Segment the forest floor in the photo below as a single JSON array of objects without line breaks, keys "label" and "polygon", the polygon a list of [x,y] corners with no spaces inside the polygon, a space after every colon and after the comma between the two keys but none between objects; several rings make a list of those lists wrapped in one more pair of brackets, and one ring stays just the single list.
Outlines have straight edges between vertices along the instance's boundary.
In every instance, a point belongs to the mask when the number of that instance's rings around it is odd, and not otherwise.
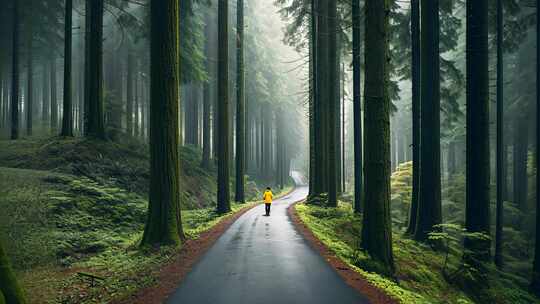
[{"label": "forest floor", "polygon": [[[231,213],[221,216],[214,211],[215,183],[213,170],[203,170],[199,168],[200,154],[195,148],[186,147],[181,149],[182,189],[187,189],[182,194],[183,211],[182,218],[188,246],[180,251],[170,248],[140,250],[138,244],[142,235],[147,210],[148,158],[145,147],[137,143],[121,144],[96,142],[81,140],[64,140],[56,138],[0,142],[0,231],[5,232],[2,237],[12,263],[29,297],[30,303],[103,303],[121,299],[157,282],[161,268],[175,260],[187,249],[197,247],[197,239],[205,240],[219,232],[237,215],[257,203],[233,204]],[[261,197],[256,183],[251,180],[248,184],[248,193],[251,198]],[[97,277],[92,280],[88,275]]]},{"label": "forest floor", "polygon": [[[523,249],[521,236],[512,230],[505,230],[508,239],[505,246],[506,265],[504,271],[499,271],[493,266],[488,267],[488,274],[484,281],[466,284],[467,278],[460,274],[461,266],[461,243],[459,235],[447,236],[455,241],[449,243],[449,250],[436,251],[405,236],[403,232],[404,223],[400,219],[406,218],[407,205],[402,206],[403,201],[410,202],[410,164],[405,164],[392,175],[392,210],[394,222],[393,247],[396,270],[395,278],[384,277],[373,271],[373,263],[359,247],[359,238],[361,231],[361,216],[353,214],[350,195],[345,195],[337,208],[330,208],[300,203],[294,206],[293,212],[299,219],[298,226],[307,228],[313,234],[315,247],[320,246],[321,253],[330,255],[328,259],[337,258],[336,264],[344,264],[338,272],[346,272],[353,270],[371,284],[378,287],[398,302],[403,303],[488,303],[492,304],[505,303],[540,303],[540,301],[527,291],[528,281],[528,273],[524,271],[523,265],[530,265],[527,259],[520,261],[514,247]],[[447,185],[443,192],[447,199],[443,204],[446,221],[452,223],[445,231],[460,224],[462,213],[459,212],[463,190],[462,179],[456,177],[453,184]],[[447,252],[448,260],[445,268]]]}]

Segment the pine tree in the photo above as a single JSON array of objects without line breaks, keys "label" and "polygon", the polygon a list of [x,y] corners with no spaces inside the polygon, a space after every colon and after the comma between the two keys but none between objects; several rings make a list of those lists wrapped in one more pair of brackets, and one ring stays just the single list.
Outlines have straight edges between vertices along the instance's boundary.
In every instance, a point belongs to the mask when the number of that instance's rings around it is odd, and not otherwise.
[{"label": "pine tree", "polygon": [[86,46],[88,59],[86,67],[88,70],[86,74],[88,78],[86,82],[87,87],[87,98],[86,102],[87,106],[86,124],[85,131],[87,137],[93,137],[99,139],[106,139],[104,121],[103,88],[103,15],[104,5],[103,0],[86,0],[88,11],[87,16],[89,29],[87,29],[88,41],[88,45]]},{"label": "pine tree", "polygon": [[237,3],[237,65],[237,81],[236,96],[237,100],[236,109],[236,182],[235,201],[243,203],[245,202],[245,171],[245,136],[246,132],[245,127],[245,88],[244,51],[244,4],[243,0],[238,0]]},{"label": "pine tree", "polygon": [[355,184],[354,191],[355,195],[354,200],[354,209],[356,213],[362,212],[363,202],[362,198],[363,190],[363,155],[362,146],[363,142],[362,123],[361,85],[361,17],[360,0],[352,0],[352,9],[353,53],[352,57],[353,73],[353,96],[354,128],[354,172]]},{"label": "pine tree", "polygon": [[230,198],[229,175],[229,131],[229,106],[228,85],[229,81],[228,76],[228,22],[228,0],[219,0],[218,9],[218,101],[218,149],[218,174],[217,209],[218,213],[223,214],[230,211]]},{"label": "pine tree", "polygon": [[366,31],[365,42],[365,84],[364,88],[365,114],[365,139],[364,144],[365,158],[364,162],[365,182],[364,192],[365,208],[363,216],[362,239],[361,245],[369,254],[372,258],[379,262],[386,273],[393,273],[395,269],[392,248],[392,239],[390,207],[390,101],[387,89],[388,79],[388,55],[389,51],[388,36],[389,16],[388,18],[389,0],[367,0],[365,6],[365,28],[372,30]]},{"label": "pine tree", "polygon": [[416,230],[419,199],[420,175],[420,137],[421,133],[420,126],[420,63],[421,59],[420,54],[420,0],[411,0],[411,72],[412,110],[412,136],[413,174],[411,204],[408,225],[406,233],[410,235],[414,235]]},{"label": "pine tree", "polygon": [[442,223],[441,199],[440,162],[440,90],[439,35],[439,0],[421,1],[421,84],[420,89],[422,129],[420,140],[420,193],[415,234],[415,239],[419,241],[427,241],[429,232],[433,231],[435,226]]},{"label": "pine tree", "polygon": [[142,241],[142,245],[168,244],[179,245],[184,236],[181,219],[179,179],[179,123],[178,119],[179,81],[178,23],[179,17],[179,8],[177,0],[153,0],[150,7],[151,19],[151,69],[150,73],[151,83],[150,132],[150,178],[149,211],[146,225]]},{"label": "pine tree", "polygon": [[[531,282],[530,285],[530,289],[535,295],[540,296],[540,197],[537,190],[536,199],[536,227],[535,248]],[[540,20],[537,19],[540,15],[540,1],[536,0],[536,13],[537,17],[536,24],[536,41],[537,45],[536,52],[537,59],[536,66],[536,107],[537,105],[536,113],[537,117],[536,124],[536,139],[538,144],[540,141],[540,119],[537,118],[540,117]],[[536,163],[536,168],[538,173],[540,157],[540,149],[537,143],[535,153]],[[540,177],[537,173],[536,181],[536,189],[540,189]]]},{"label": "pine tree", "polygon": [[13,10],[12,49],[12,77],[11,100],[11,139],[15,140],[19,138],[19,36],[20,32],[19,11],[19,1],[14,1]]},{"label": "pine tree", "polygon": [[64,95],[63,104],[63,112],[61,136],[73,137],[73,115],[72,110],[73,106],[72,99],[72,62],[71,64],[72,56],[72,0],[65,0],[65,41],[64,64],[64,80],[63,97]]},{"label": "pine tree", "polygon": [[[466,38],[467,50],[466,59],[467,81],[467,94],[466,98],[467,116],[466,122],[467,134],[467,158],[466,181],[466,218],[465,225],[468,232],[490,234],[489,208],[490,200],[489,192],[490,172],[489,132],[488,47],[488,0],[467,0],[467,22]],[[465,257],[469,264],[474,264],[478,261],[487,261],[490,257],[491,241],[470,238],[466,238],[464,244],[465,248],[469,253]]]}]

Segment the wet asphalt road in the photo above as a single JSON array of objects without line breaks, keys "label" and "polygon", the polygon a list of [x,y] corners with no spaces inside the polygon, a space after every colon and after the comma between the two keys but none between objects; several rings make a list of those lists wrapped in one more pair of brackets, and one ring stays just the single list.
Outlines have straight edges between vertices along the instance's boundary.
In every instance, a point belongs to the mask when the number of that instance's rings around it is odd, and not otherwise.
[{"label": "wet asphalt road", "polygon": [[[287,214],[287,207],[307,196],[308,190],[307,186],[299,185],[294,192],[274,202],[270,217],[264,216],[264,205],[257,206],[243,215],[229,228],[197,263],[175,292],[166,302],[170,304],[282,304],[335,304],[368,303],[366,299],[346,284],[315,250],[313,250],[297,231]],[[297,174],[294,179],[301,184],[301,180]]]}]

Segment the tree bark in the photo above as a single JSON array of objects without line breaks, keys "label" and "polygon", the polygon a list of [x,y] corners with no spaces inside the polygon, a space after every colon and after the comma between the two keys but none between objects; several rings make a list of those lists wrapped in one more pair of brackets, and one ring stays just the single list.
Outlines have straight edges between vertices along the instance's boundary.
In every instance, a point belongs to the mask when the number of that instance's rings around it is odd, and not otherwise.
[{"label": "tree bark", "polygon": [[328,1],[328,31],[329,35],[328,46],[328,62],[330,68],[328,72],[329,77],[328,88],[329,97],[327,100],[327,105],[328,129],[326,129],[327,142],[328,164],[328,206],[337,207],[337,201],[338,181],[337,177],[338,153],[337,146],[340,142],[337,139],[337,126],[339,123],[336,111],[339,106],[339,97],[336,101],[339,91],[339,77],[336,66],[338,65],[337,30],[337,6],[336,1]]},{"label": "tree bark", "polygon": [[[466,14],[467,18],[466,43],[467,47],[466,59],[467,73],[467,94],[466,99],[467,115],[467,148],[467,160],[466,179],[467,183],[466,206],[466,220],[465,224],[467,231],[471,233],[478,232],[490,235],[489,208],[490,200],[489,193],[490,171],[489,132],[488,47],[488,0],[467,0]],[[490,251],[491,241],[465,238],[464,245],[467,250],[472,253],[464,257],[473,266],[477,260],[487,261],[490,259]]]},{"label": "tree bark", "polygon": [[412,137],[413,173],[411,203],[408,225],[406,233],[410,235],[414,235],[416,230],[420,188],[420,150],[421,152],[420,139],[421,133],[420,126],[421,122],[420,113],[420,67],[421,63],[420,44],[420,0],[411,0],[411,47],[412,53],[411,60],[412,110]]},{"label": "tree bark", "polygon": [[87,83],[88,87],[86,104],[88,105],[86,133],[86,137],[92,137],[97,139],[106,140],[104,121],[103,94],[103,13],[104,5],[103,0],[86,0],[89,8],[87,18],[89,18],[88,41],[89,45],[85,46],[88,50],[88,79]]},{"label": "tree bark", "polygon": [[26,132],[28,136],[32,136],[33,130],[34,95],[33,88],[34,90],[33,83],[33,38],[32,26],[29,24],[30,29],[29,30],[28,44],[27,67],[27,92],[25,100],[26,102]]},{"label": "tree bark", "polygon": [[149,209],[148,217],[142,241],[142,245],[168,244],[179,245],[184,237],[181,219],[179,179],[179,124],[178,117],[179,95],[179,54],[178,50],[179,16],[179,6],[177,0],[163,0],[159,1],[151,1],[150,11],[151,15],[151,72],[150,143],[150,176]]},{"label": "tree bark", "polygon": [[355,186],[354,191],[355,195],[354,200],[354,209],[355,213],[360,213],[363,209],[363,201],[362,197],[363,193],[363,146],[362,118],[361,83],[361,17],[360,0],[352,0],[352,10],[353,52],[352,58],[353,72],[353,101],[354,123],[354,166]]},{"label": "tree bark", "polygon": [[237,79],[236,96],[237,100],[236,109],[236,182],[235,201],[243,203],[245,202],[245,149],[245,132],[245,82],[244,59],[244,0],[237,0],[237,35],[236,39],[237,45]]},{"label": "tree bark", "polygon": [[229,106],[228,85],[229,81],[228,72],[228,62],[229,58],[228,43],[228,0],[218,0],[218,72],[218,125],[218,174],[217,209],[218,213],[223,214],[230,211],[229,162],[229,142],[230,138],[229,131]]},{"label": "tree bark", "polygon": [[[536,141],[537,143],[535,152],[536,168],[538,173],[538,164],[540,160],[540,151],[539,147],[540,139],[540,116],[540,43],[540,22],[538,18],[540,15],[540,1],[536,0],[536,7],[537,20],[536,25],[536,40],[537,44],[536,53],[537,58],[536,67],[536,113],[537,117],[536,124]],[[540,296],[540,197],[537,190],[536,199],[536,225],[535,248],[531,282],[530,287],[531,290],[536,296]],[[537,173],[536,180],[536,190],[540,188],[540,175]]]},{"label": "tree bark", "polygon": [[418,208],[417,223],[415,231],[415,240],[424,242],[428,240],[429,233],[436,230],[435,226],[442,223],[441,192],[440,143],[440,102],[439,35],[439,0],[421,2],[421,83],[421,111],[422,123],[420,161],[420,195]]},{"label": "tree bark", "polygon": [[392,247],[392,239],[390,207],[390,101],[387,90],[388,76],[389,69],[387,65],[389,49],[388,34],[389,18],[388,14],[389,4],[387,0],[367,0],[365,10],[366,15],[364,28],[372,30],[366,31],[365,45],[370,46],[365,49],[365,140],[364,144],[365,158],[365,210],[363,215],[362,240],[361,245],[373,259],[379,262],[384,271],[390,274],[395,271]]},{"label": "tree bark", "polygon": [[12,50],[12,77],[11,100],[11,133],[10,137],[13,141],[19,138],[19,36],[20,32],[19,11],[19,1],[14,1],[13,16]]},{"label": "tree bark", "polygon": [[64,64],[64,73],[63,104],[63,114],[61,136],[73,137],[73,119],[72,86],[72,37],[72,0],[65,0],[65,41]]}]

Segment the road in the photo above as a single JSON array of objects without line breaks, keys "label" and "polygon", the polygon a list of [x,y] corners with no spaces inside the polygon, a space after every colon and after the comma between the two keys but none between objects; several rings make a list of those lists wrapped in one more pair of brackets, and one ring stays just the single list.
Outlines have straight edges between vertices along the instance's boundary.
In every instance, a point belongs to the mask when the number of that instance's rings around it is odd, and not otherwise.
[{"label": "road", "polygon": [[303,238],[297,231],[287,213],[287,207],[307,196],[308,188],[302,182],[298,174],[292,175],[299,185],[292,193],[274,202],[270,217],[264,216],[264,205],[257,206],[243,215],[228,229],[196,264],[175,292],[166,302],[170,304],[245,304],[322,304],[333,303],[337,304],[368,303],[368,300],[346,284],[341,278],[326,262]]}]

